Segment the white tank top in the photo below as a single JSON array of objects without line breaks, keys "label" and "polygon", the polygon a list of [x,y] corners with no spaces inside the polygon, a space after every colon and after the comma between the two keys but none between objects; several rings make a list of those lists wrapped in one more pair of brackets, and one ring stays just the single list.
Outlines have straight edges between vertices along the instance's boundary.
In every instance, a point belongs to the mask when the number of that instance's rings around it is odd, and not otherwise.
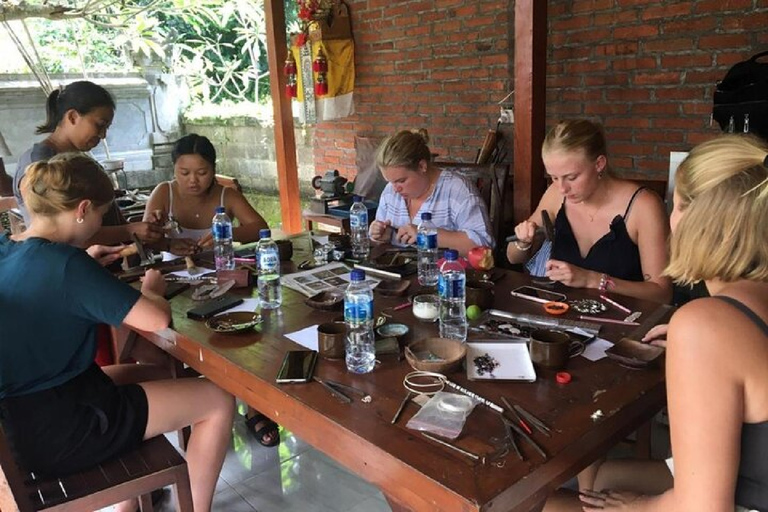
[{"label": "white tank top", "polygon": [[[210,228],[203,228],[197,229],[187,228],[179,224],[181,231],[180,233],[172,232],[165,233],[167,238],[178,239],[189,239],[198,240],[210,232]],[[176,219],[173,210],[173,195],[172,180],[167,182],[169,189],[169,211],[168,216],[170,220]],[[183,257],[163,250],[163,261],[167,261]],[[226,187],[222,188],[219,206],[224,207],[224,198]]]}]

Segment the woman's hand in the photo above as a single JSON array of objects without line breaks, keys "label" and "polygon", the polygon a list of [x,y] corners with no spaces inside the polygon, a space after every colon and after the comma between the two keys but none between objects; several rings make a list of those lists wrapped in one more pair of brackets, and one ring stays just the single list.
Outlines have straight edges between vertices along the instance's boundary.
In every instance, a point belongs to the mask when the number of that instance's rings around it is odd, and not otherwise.
[{"label": "woman's hand", "polygon": [[208,232],[208,233],[200,238],[196,243],[197,246],[202,249],[209,249],[213,247],[214,243],[213,236],[212,232]]},{"label": "woman's hand", "polygon": [[532,244],[535,236],[538,225],[534,222],[529,220],[525,220],[517,225],[515,228],[515,234],[517,238],[518,244],[524,245],[528,245]]},{"label": "woman's hand", "polygon": [[405,245],[415,244],[417,240],[417,226],[411,224],[407,224],[397,229],[397,232],[394,238],[399,242]]},{"label": "woman's hand", "polygon": [[149,292],[160,296],[161,297],[165,294],[166,288],[166,283],[162,274],[160,271],[153,269],[148,269],[142,279],[141,289],[142,293]]},{"label": "woman's hand", "polygon": [[389,229],[391,229],[391,220],[381,221],[374,220],[371,224],[369,228],[369,234],[371,239],[378,242],[385,242],[389,241],[387,234]]},{"label": "woman's hand", "polygon": [[181,238],[175,239],[169,239],[169,252],[175,255],[182,256],[189,256],[195,254],[200,251],[200,246],[198,245],[198,241],[188,238]]},{"label": "woman's hand", "polygon": [[668,329],[668,324],[661,324],[655,326],[648,331],[643,337],[641,341],[645,343],[666,348],[667,342],[666,338]]},{"label": "woman's hand", "polygon": [[589,288],[591,283],[597,283],[600,279],[600,275],[592,271],[586,270],[566,262],[558,260],[550,259],[546,264],[546,276],[552,280],[560,282],[570,287],[577,288]]},{"label": "woman's hand", "polygon": [[86,249],[86,252],[102,266],[107,266],[121,258],[120,253],[125,247],[123,244],[115,246],[92,245]]},{"label": "woman's hand", "polygon": [[135,234],[142,242],[151,243],[160,241],[164,236],[164,231],[162,226],[153,222],[137,222],[133,223],[125,224],[129,234]]},{"label": "woman's hand", "polygon": [[605,510],[626,511],[633,509],[632,504],[642,496],[635,493],[624,491],[620,492],[612,491],[596,492],[594,491],[582,490],[579,495],[580,500],[584,503],[583,508],[584,512],[597,512]]}]

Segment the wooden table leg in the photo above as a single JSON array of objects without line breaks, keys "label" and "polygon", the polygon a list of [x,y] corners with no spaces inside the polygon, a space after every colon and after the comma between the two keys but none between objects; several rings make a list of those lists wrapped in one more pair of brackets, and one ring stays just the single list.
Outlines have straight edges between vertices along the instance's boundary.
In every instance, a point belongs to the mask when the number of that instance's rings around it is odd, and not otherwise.
[{"label": "wooden table leg", "polygon": [[408,507],[402,505],[397,502],[392,498],[385,493],[384,495],[387,502],[390,506],[392,512],[411,512],[412,509]]}]

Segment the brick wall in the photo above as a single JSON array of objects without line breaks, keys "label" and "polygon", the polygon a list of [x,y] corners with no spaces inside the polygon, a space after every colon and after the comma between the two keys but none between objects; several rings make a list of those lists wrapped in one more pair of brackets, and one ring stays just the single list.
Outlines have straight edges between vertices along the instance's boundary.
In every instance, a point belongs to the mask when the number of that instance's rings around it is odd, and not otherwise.
[{"label": "brick wall", "polygon": [[670,151],[684,151],[720,132],[717,123],[709,127],[714,83],[722,78],[732,64],[768,48],[768,0],[700,0],[696,1],[606,0],[554,0],[549,3],[547,102],[548,126],[563,118],[583,116],[602,121],[607,129],[612,166],[622,174],[635,177],[666,179]]},{"label": "brick wall", "polygon": [[[613,168],[630,177],[666,179],[669,151],[686,150],[720,131],[708,125],[714,84],[732,64],[768,47],[768,0],[549,0],[547,103],[548,126],[563,118],[586,116],[606,124]],[[356,114],[346,119],[317,124],[314,153],[317,173],[336,167],[347,175],[355,173],[354,135],[384,136],[399,129],[425,127],[430,131],[433,150],[453,160],[472,160],[487,129],[495,126],[498,114],[496,103],[512,88],[512,1],[412,0],[349,0],[356,43]]]},{"label": "brick wall", "polygon": [[430,148],[442,157],[458,160],[473,160],[488,129],[495,127],[499,112],[497,104],[510,90],[508,1],[492,0],[414,0],[394,2],[390,0],[347,0],[351,12],[356,51],[355,115],[341,120],[319,123],[315,129],[315,171],[320,174],[334,168],[349,176],[355,173],[354,135],[382,137],[403,129],[427,128],[430,134]]}]

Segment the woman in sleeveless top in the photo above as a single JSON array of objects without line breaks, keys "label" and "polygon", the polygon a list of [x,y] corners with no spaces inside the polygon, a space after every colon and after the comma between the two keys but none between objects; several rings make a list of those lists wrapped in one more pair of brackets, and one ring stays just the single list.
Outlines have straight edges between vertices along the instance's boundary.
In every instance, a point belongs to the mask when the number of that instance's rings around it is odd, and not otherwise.
[{"label": "woman in sleeveless top", "polygon": [[[768,372],[768,259],[768,144],[745,135],[725,135],[694,148],[678,170],[672,217],[671,261],[665,273],[683,286],[704,281],[712,297],[691,301],[676,312],[669,324],[666,361],[667,391],[674,465],[667,469],[662,461],[607,461],[599,468],[591,490],[581,494],[581,501],[561,495],[552,499],[544,510],[721,511],[768,511]],[[605,489],[626,489],[622,493]]]},{"label": "woman in sleeveless top", "polygon": [[554,220],[555,236],[551,249],[551,256],[544,266],[546,277],[572,287],[599,289],[666,303],[671,297],[670,280],[661,274],[668,260],[667,246],[668,226],[662,202],[656,195],[632,182],[614,177],[609,170],[605,137],[601,125],[587,120],[562,121],[548,133],[542,148],[542,155],[547,172],[552,181],[535,211],[529,219],[516,226],[515,231],[518,240],[507,247],[509,262],[520,263],[529,259],[540,240],[536,235],[544,211]]},{"label": "woman in sleeveless top", "polygon": [[249,242],[258,240],[260,230],[268,227],[265,221],[253,208],[239,191],[219,185],[215,179],[216,151],[208,138],[195,134],[189,134],[176,142],[172,151],[172,158],[174,165],[174,181],[160,183],[152,192],[144,214],[145,219],[160,218],[171,223],[177,229],[171,229],[159,247],[178,257],[188,256],[200,250],[212,247],[211,221],[218,206],[224,206],[230,218],[240,223],[232,229],[234,241]]}]

